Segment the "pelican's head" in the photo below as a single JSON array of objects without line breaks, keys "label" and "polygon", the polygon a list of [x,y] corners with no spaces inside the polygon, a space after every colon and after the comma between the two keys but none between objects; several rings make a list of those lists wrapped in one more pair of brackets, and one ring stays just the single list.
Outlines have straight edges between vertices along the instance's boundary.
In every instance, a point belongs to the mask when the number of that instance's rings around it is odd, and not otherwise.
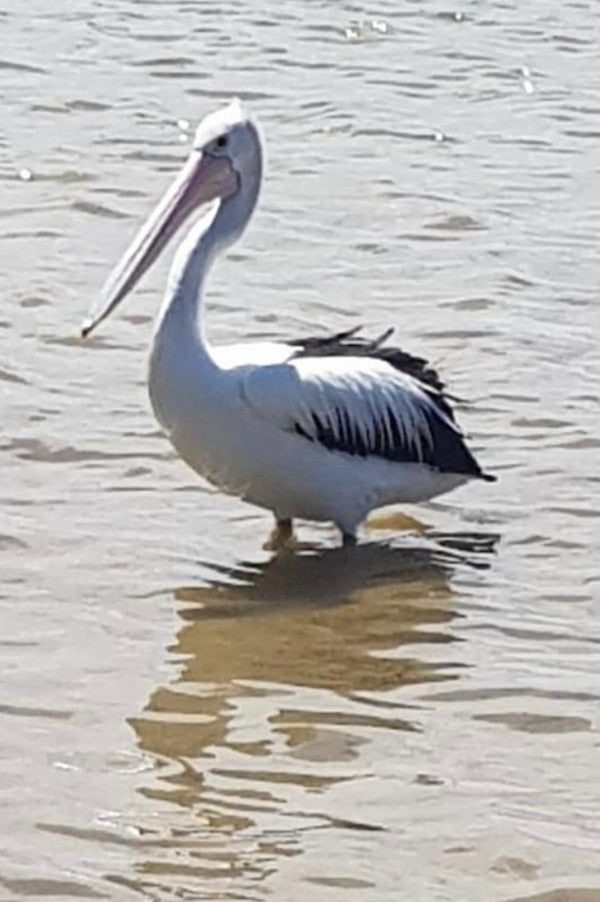
[{"label": "pelican's head", "polygon": [[239,100],[235,98],[229,105],[206,116],[199,125],[196,131],[192,147],[196,152],[227,160],[236,173],[242,188],[248,183],[259,180],[262,170],[262,148],[258,130],[255,124],[248,116]]},{"label": "pelican's head", "polygon": [[181,170],[108,278],[98,299],[94,302],[82,327],[82,337],[87,336],[129,294],[143,274],[159,255],[171,238],[199,207],[216,200],[231,207],[228,222],[228,239],[233,242],[239,236],[250,216],[257,196],[262,174],[262,148],[257,126],[249,119],[238,99],[227,106],[209,115],[200,123],[194,138],[192,152]]}]

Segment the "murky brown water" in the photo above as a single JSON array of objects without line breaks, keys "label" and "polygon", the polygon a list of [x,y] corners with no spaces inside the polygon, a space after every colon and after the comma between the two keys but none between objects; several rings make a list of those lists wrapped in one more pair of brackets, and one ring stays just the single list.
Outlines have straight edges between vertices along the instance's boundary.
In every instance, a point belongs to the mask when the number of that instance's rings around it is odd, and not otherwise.
[{"label": "murky brown water", "polygon": [[[4,197],[0,211],[0,378],[3,396],[1,570],[0,899],[371,900],[582,902],[600,899],[600,601],[600,538],[598,296],[600,81],[597,8],[586,2],[382,2],[377,5],[314,2],[139,2],[9,2],[0,7],[0,175]],[[148,278],[134,299],[84,347],[75,337],[90,298],[185,154],[186,127],[234,93],[243,97],[263,122],[271,163],[261,205],[245,241],[217,267],[210,289],[213,340],[300,334],[364,323],[376,333],[393,323],[404,346],[439,363],[456,393],[475,402],[460,412],[483,462],[502,477],[495,486],[475,485],[395,519],[374,521],[354,553],[341,551],[328,528],[303,528],[313,551],[273,560],[260,551],[269,517],[202,486],[174,457],[151,417],[145,391],[145,353],[168,261]]]}]

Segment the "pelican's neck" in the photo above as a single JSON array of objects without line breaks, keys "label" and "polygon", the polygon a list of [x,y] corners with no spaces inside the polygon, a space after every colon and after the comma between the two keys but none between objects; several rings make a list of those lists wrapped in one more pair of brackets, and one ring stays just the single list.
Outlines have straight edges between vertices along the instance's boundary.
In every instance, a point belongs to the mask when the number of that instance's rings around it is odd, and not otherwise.
[{"label": "pelican's neck", "polygon": [[203,326],[200,315],[203,293],[204,283],[211,265],[221,249],[218,240],[218,223],[220,208],[216,203],[190,230],[178,247],[169,274],[163,303],[155,324],[155,342],[176,341],[178,345],[187,344],[191,341],[202,349],[206,347]]},{"label": "pelican's neck", "polygon": [[260,170],[245,186],[241,184],[237,192],[225,200],[214,205],[191,229],[178,248],[169,274],[166,292],[162,307],[156,322],[155,335],[155,344],[176,344],[180,353],[185,353],[190,344],[194,345],[196,355],[208,364],[212,362],[205,336],[202,318],[202,304],[204,284],[209,270],[216,257],[239,238],[250,219],[257,200],[260,183]]}]

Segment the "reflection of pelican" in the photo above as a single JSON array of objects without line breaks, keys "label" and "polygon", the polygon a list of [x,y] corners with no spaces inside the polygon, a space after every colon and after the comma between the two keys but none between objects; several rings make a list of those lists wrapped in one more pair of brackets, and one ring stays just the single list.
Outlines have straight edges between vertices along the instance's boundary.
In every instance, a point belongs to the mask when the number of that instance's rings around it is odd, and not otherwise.
[{"label": "reflection of pelican", "polygon": [[196,471],[226,491],[274,512],[277,524],[274,542],[281,543],[291,536],[293,517],[334,522],[343,533],[344,543],[354,543],[357,526],[372,509],[397,502],[420,502],[447,492],[472,479],[494,479],[482,471],[464,441],[439,377],[425,361],[384,345],[389,333],[370,343],[354,336],[357,329],[329,338],[253,343],[210,349],[198,324],[203,284],[213,259],[240,237],[254,211],[262,176],[262,147],[258,130],[236,101],[200,123],[188,162],[113,272],[82,331],[87,335],[131,290],[178,229],[202,203],[217,202],[209,214],[196,225],[179,249],[157,323],[150,360],[149,389],[155,414],[182,458]]},{"label": "reflection of pelican", "polygon": [[[158,711],[202,711],[210,716],[206,723],[154,731],[153,721],[144,721],[144,745],[152,732],[152,748],[172,755],[174,743],[184,743],[187,754],[217,740],[225,724],[218,727],[213,717],[223,706],[223,696],[243,695],[246,691],[231,685],[241,679],[332,690],[346,694],[370,690],[387,690],[406,684],[448,678],[448,664],[426,661],[411,655],[374,656],[372,652],[407,647],[412,643],[452,643],[452,633],[443,628],[455,618],[448,576],[458,564],[486,567],[486,556],[493,547],[493,538],[468,534],[435,537],[431,544],[410,549],[375,542],[358,546],[350,556],[344,549],[328,549],[309,554],[282,555],[261,563],[244,562],[232,568],[211,565],[217,575],[207,586],[178,588],[173,595],[184,604],[178,612],[184,622],[174,650],[184,656],[182,675],[178,684],[158,691],[150,707]],[[204,684],[230,688],[182,695],[177,686]]]},{"label": "reflection of pelican", "polygon": [[152,891],[166,886],[170,895],[184,884],[187,894],[209,877],[226,874],[232,897],[255,898],[251,888],[274,872],[276,859],[303,851],[305,832],[324,828],[370,830],[379,828],[377,811],[336,805],[337,787],[356,776],[370,775],[360,750],[377,736],[407,755],[406,742],[420,726],[420,706],[410,697],[396,696],[390,691],[411,684],[457,676],[459,645],[451,650],[454,595],[447,578],[461,564],[484,566],[493,542],[483,535],[421,536],[414,548],[372,543],[357,546],[350,555],[342,549],[320,550],[313,554],[283,555],[262,563],[244,562],[233,568],[212,567],[215,577],[208,585],[174,590],[183,624],[170,650],[178,662],[180,677],[154,691],[144,712],[131,720],[141,748],[160,762],[154,780],[146,774],[141,791],[156,803],[171,803],[157,810],[156,822],[174,825],[167,841],[178,857],[143,863]]}]

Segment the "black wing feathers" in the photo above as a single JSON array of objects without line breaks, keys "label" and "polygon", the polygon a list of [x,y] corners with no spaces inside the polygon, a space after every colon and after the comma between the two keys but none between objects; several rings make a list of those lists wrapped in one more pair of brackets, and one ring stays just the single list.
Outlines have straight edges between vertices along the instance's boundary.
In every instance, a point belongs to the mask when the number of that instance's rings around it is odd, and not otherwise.
[{"label": "black wing feathers", "polygon": [[366,436],[352,421],[346,411],[336,408],[335,419],[312,414],[313,428],[310,434],[298,423],[294,423],[296,433],[311,441],[316,441],[329,450],[341,452],[361,457],[374,456],[400,463],[423,463],[443,472],[459,473],[493,482],[494,477],[484,473],[466,445],[463,437],[440,418],[434,408],[426,412],[426,427],[431,437],[430,441],[424,437],[419,441],[412,441],[403,434],[402,428],[392,409],[387,407],[387,423],[373,418]]},{"label": "black wing feathers", "polygon": [[395,368],[409,375],[439,392],[443,392],[444,384],[438,373],[427,360],[394,347],[382,347],[395,331],[391,328],[375,339],[370,340],[356,336],[362,327],[358,327],[326,337],[312,337],[293,340],[285,343],[300,349],[293,357],[348,356],[370,357],[385,361]]},{"label": "black wing feathers", "polygon": [[376,339],[370,340],[357,337],[358,327],[329,337],[315,337],[287,341],[291,345],[300,349],[292,357],[324,357],[355,356],[379,359],[415,379],[433,404],[422,404],[420,411],[421,424],[418,435],[408,434],[402,421],[390,404],[386,405],[383,416],[374,414],[366,425],[356,422],[345,408],[336,406],[331,414],[312,414],[312,426],[310,430],[298,423],[294,423],[295,431],[306,439],[320,443],[327,449],[362,457],[374,456],[400,463],[424,463],[441,471],[463,474],[493,482],[495,477],[483,472],[467,446],[460,432],[454,425],[454,414],[444,390],[444,384],[436,370],[425,360],[393,347],[381,347],[394,331],[388,330]]}]

